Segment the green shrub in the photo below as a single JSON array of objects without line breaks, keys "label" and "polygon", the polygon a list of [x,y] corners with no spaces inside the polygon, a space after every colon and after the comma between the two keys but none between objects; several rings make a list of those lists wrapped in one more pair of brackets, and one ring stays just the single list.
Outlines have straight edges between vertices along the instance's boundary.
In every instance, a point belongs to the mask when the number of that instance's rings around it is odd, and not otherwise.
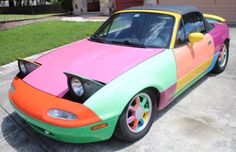
[{"label": "green shrub", "polygon": [[62,8],[69,12],[72,12],[73,11],[72,0],[59,0],[60,3]]}]

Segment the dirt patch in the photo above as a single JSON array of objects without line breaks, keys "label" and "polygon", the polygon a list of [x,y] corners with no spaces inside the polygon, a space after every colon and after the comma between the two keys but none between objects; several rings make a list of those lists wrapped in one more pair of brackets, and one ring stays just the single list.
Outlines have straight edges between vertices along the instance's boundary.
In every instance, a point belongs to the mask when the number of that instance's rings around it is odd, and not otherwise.
[{"label": "dirt patch", "polygon": [[12,22],[0,23],[0,31],[3,30],[9,29],[10,28],[14,28],[20,26],[34,23],[47,21],[52,20],[59,19],[62,17],[47,17],[49,18],[35,19],[30,20],[18,21]]}]

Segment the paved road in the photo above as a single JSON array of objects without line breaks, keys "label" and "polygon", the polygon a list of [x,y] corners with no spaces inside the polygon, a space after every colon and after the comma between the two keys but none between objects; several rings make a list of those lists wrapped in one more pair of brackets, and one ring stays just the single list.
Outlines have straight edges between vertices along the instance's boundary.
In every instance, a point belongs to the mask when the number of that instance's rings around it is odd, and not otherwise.
[{"label": "paved road", "polygon": [[35,151],[39,152],[44,151],[116,151],[118,150],[127,152],[136,151],[151,151],[166,152],[170,151],[183,152],[236,152],[236,68],[236,54],[235,50],[236,46],[236,28],[231,28],[231,43],[229,64],[225,72],[219,75],[207,75],[194,85],[178,98],[166,109],[157,113],[155,121],[149,133],[144,138],[137,142],[131,144],[120,141],[113,137],[112,139],[104,142],[89,144],[68,144],[55,141],[47,138],[35,132],[17,115],[9,104],[8,100],[7,93],[11,80],[17,72],[15,63],[0,69],[0,99],[1,103],[0,110],[0,151]]}]

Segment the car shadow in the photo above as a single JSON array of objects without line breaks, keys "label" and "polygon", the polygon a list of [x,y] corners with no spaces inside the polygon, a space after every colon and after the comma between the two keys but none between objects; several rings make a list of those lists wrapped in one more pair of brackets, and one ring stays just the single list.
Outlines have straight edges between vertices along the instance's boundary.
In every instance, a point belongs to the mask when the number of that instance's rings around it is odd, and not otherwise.
[{"label": "car shadow", "polygon": [[[54,151],[52,152],[59,151],[115,151],[123,149],[135,143],[128,143],[120,140],[115,137],[113,137],[109,140],[100,142],[84,144],[72,144],[60,142],[46,137],[40,134],[35,131],[21,118],[20,118],[15,112],[3,118],[3,123],[2,121],[1,128],[2,134],[6,142],[17,151],[22,151],[29,150],[27,151],[32,151],[32,144],[37,146],[39,149],[36,151]],[[190,94],[194,89],[200,85],[210,77],[214,76],[216,76],[212,74],[208,74],[202,78],[194,84],[178,97],[170,104],[164,109],[160,111],[158,111],[155,117],[154,121],[157,121],[166,113],[182,100],[184,98]],[[12,127],[15,128],[22,128],[16,133],[12,133],[14,129],[9,129],[9,125],[13,125],[12,123],[8,123],[13,120],[15,123],[16,127]],[[23,143],[26,147],[22,150],[22,145]],[[19,136],[26,136],[23,138],[19,138]],[[9,135],[13,137],[9,138]]]},{"label": "car shadow", "polygon": [[[40,151],[48,151],[52,152],[59,151],[109,151],[114,151],[119,150],[131,145],[133,143],[128,143],[120,140],[115,137],[113,137],[109,140],[100,142],[84,144],[75,144],[65,143],[48,138],[40,134],[32,129],[17,113],[14,112],[9,115],[3,118],[3,121],[1,125],[1,130],[5,141],[13,148],[17,151],[22,152],[26,150],[29,151],[35,150],[31,148],[34,147],[37,152]],[[31,146],[33,145],[38,145],[36,146]]]}]

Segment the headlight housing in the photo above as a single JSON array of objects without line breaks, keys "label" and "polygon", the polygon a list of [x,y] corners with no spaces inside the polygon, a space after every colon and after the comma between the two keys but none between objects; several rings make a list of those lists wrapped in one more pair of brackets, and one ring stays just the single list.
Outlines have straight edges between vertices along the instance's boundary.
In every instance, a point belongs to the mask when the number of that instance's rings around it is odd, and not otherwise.
[{"label": "headlight housing", "polygon": [[13,82],[10,87],[10,90],[9,91],[13,94],[15,92],[15,88],[13,84]]},{"label": "headlight housing", "polygon": [[70,95],[72,96],[72,100],[83,102],[86,100],[96,92],[104,86],[105,85],[101,83],[96,81],[92,80],[76,75],[63,72],[65,73],[67,77],[67,81]]},{"label": "headlight housing", "polygon": [[26,60],[22,59],[18,59],[18,65],[20,72],[20,73],[23,77],[27,75],[39,67],[40,67],[40,64]]},{"label": "headlight housing", "polygon": [[84,90],[83,86],[81,82],[78,78],[74,77],[70,79],[72,80],[70,81],[72,90],[74,93],[75,94],[78,96],[82,96],[84,94]]},{"label": "headlight housing", "polygon": [[66,120],[76,120],[77,118],[78,117],[74,114],[70,112],[68,112],[58,109],[50,109],[48,112],[48,116],[59,119]]}]

